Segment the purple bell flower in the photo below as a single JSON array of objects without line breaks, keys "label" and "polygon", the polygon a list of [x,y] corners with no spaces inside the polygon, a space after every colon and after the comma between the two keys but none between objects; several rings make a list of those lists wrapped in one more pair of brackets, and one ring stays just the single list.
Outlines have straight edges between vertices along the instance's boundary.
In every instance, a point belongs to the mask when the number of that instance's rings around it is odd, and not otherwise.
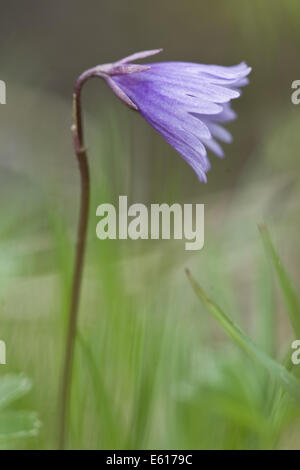
[{"label": "purple bell flower", "polygon": [[248,84],[247,76],[251,70],[244,62],[230,67],[182,62],[171,62],[153,63],[145,65],[132,64],[133,61],[159,53],[161,49],[136,53],[112,64],[107,64],[95,67],[92,74],[103,77],[117,96],[129,106],[140,113],[178,152],[194,170],[200,180],[206,182],[206,174],[210,167],[206,149],[209,149],[219,157],[224,157],[224,152],[217,140],[227,143],[232,141],[231,134],[221,125],[234,119],[236,115],[230,106],[231,100],[237,98],[241,95],[240,87]]}]

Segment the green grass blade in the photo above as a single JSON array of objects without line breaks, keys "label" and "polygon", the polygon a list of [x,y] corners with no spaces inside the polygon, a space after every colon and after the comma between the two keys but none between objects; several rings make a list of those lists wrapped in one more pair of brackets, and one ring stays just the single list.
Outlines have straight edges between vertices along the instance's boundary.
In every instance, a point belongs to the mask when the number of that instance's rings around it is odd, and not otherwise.
[{"label": "green grass blade", "polygon": [[223,328],[248,354],[253,357],[268,370],[271,375],[277,380],[286,391],[297,403],[300,407],[300,381],[288,372],[285,367],[278,363],[256,346],[250,338],[241,330],[239,326],[234,323],[222,310],[222,309],[209,298],[199,285],[193,278],[187,270],[186,272],[189,280],[197,296],[202,302],[212,316],[220,323]]},{"label": "green grass blade", "polygon": [[276,311],[274,301],[274,287],[271,272],[271,268],[270,264],[264,255],[264,252],[258,257],[257,268],[257,278],[256,287],[254,293],[255,327],[255,340],[258,346],[266,352],[270,356],[275,356],[276,348],[276,317],[275,319]]},{"label": "green grass blade", "polygon": [[296,338],[300,338],[300,296],[295,287],[289,275],[285,269],[275,248],[272,242],[271,238],[267,229],[264,225],[260,225],[259,228],[263,241],[266,251],[271,259],[276,270],[277,275],[279,283],[284,299],[287,311],[289,315],[291,323],[295,333]]},{"label": "green grass blade", "polygon": [[120,415],[116,415],[114,409],[114,405],[110,397],[100,371],[98,367],[91,348],[80,333],[78,333],[77,338],[90,372],[96,401],[97,415],[101,418],[101,422],[105,423],[102,428],[106,430],[101,436],[103,446],[109,448],[115,446],[118,441],[124,439],[124,434],[123,425],[120,419]]}]

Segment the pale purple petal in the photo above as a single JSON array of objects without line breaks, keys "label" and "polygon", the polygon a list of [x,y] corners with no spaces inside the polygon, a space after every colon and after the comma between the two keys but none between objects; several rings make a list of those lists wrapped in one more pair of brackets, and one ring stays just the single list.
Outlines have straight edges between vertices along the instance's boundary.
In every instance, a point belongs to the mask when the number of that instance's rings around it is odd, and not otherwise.
[{"label": "pale purple petal", "polygon": [[225,156],[224,151],[218,142],[214,139],[204,139],[204,143],[208,149],[212,151],[214,154],[220,158],[222,158]]},{"label": "pale purple petal", "polygon": [[232,140],[232,136],[229,131],[227,131],[224,127],[219,125],[214,122],[207,121],[206,123],[210,131],[212,136],[221,141],[225,143],[231,143],[233,139]]},{"label": "pale purple petal", "polygon": [[130,106],[138,111],[179,153],[193,168],[201,181],[206,181],[206,173],[210,167],[206,147],[221,158],[225,155],[217,140],[227,143],[232,142],[232,135],[219,123],[226,123],[236,118],[236,114],[231,108],[231,100],[238,98],[241,94],[240,88],[248,83],[248,78],[251,68],[244,63],[229,67],[181,62],[168,62],[148,64],[141,66],[129,63],[135,60],[145,58],[160,52],[160,49],[133,54],[112,65],[110,75],[106,80],[117,95]]}]

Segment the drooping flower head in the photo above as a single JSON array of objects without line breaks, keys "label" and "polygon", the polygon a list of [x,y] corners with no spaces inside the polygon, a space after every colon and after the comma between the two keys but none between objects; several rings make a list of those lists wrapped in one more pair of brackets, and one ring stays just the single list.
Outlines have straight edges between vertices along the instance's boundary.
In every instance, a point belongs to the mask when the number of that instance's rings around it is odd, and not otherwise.
[{"label": "drooping flower head", "polygon": [[230,67],[182,62],[166,62],[141,65],[131,63],[137,60],[159,53],[161,49],[136,53],[112,64],[101,65],[94,68],[94,74],[103,77],[117,96],[133,109],[137,111],[170,143],[195,171],[201,181],[206,181],[206,174],[210,167],[206,149],[209,149],[219,157],[223,157],[224,153],[218,141],[229,143],[232,139],[231,134],[221,125],[232,120],[237,116],[230,106],[231,100],[237,98],[241,95],[240,88],[248,83],[247,75],[252,71],[244,62]]}]

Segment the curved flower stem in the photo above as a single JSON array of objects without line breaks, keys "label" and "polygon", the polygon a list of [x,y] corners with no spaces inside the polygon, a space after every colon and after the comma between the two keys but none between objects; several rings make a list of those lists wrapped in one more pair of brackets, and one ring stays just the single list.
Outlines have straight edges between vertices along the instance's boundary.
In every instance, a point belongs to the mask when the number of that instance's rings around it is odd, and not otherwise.
[{"label": "curved flower stem", "polygon": [[58,441],[58,447],[63,450],[66,445],[66,435],[68,408],[70,395],[76,334],[81,285],[85,251],[88,222],[90,191],[90,185],[89,170],[86,150],[84,146],[81,103],[81,95],[82,87],[87,80],[94,75],[94,70],[90,69],[82,74],[76,81],[73,98],[73,123],[72,128],[73,134],[74,148],[79,167],[81,182],[81,189],[80,208],[75,263],[72,285],[65,351],[63,370],[61,381],[59,418]]}]

